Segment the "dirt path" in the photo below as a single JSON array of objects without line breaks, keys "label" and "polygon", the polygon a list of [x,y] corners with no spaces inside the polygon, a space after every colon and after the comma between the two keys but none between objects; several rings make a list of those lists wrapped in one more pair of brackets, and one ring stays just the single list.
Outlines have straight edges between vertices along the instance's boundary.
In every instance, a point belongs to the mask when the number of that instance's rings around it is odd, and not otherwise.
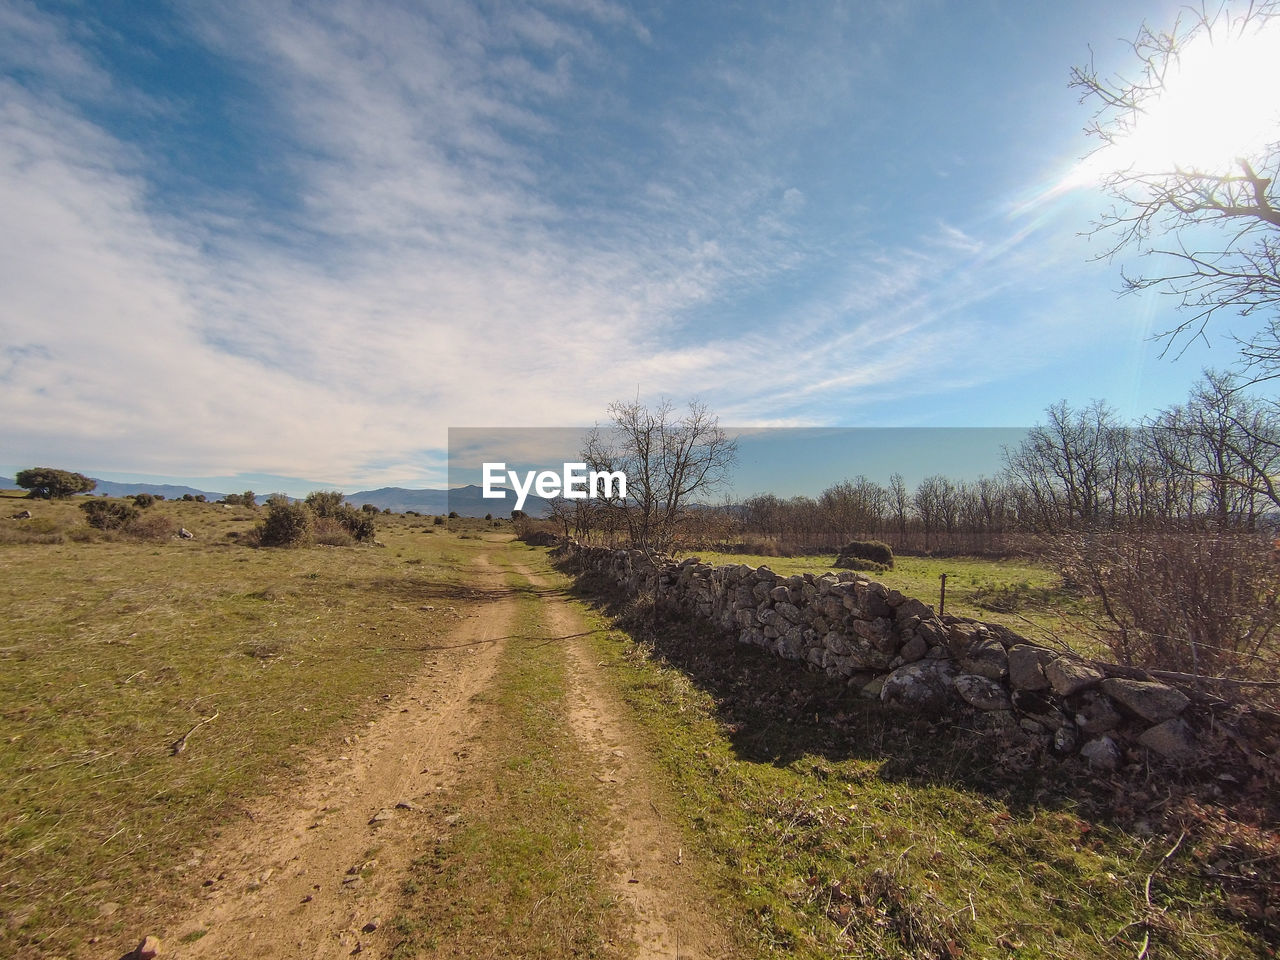
[{"label": "dirt path", "polygon": [[[424,664],[424,670],[339,757],[319,762],[303,784],[288,794],[257,801],[245,824],[229,829],[191,876],[203,878],[186,913],[167,926],[165,954],[189,958],[253,956],[307,960],[386,957],[398,939],[383,926],[403,905],[402,890],[414,859],[448,828],[428,798],[453,787],[471,773],[470,753],[484,751],[483,711],[473,700],[494,683],[499,661],[518,615],[518,599],[504,588],[504,572],[483,556],[473,560],[473,584],[498,598],[475,607]],[[563,642],[572,729],[609,794],[611,882],[615,897],[625,906],[637,957],[692,959],[729,956],[732,952],[706,898],[700,895],[678,832],[662,814],[665,793],[650,780],[653,768],[583,639],[584,620],[571,601],[531,570],[516,568],[541,594],[540,631]]]},{"label": "dirt path", "polygon": [[608,847],[614,864],[613,883],[616,896],[629,907],[634,920],[633,936],[641,960],[695,960],[731,956],[729,939],[715,921],[715,910],[698,889],[678,832],[661,811],[664,791],[651,780],[655,766],[644,753],[601,669],[582,640],[587,626],[572,602],[527,568],[517,565],[517,572],[543,593],[542,624],[553,636],[562,637],[571,672],[569,704],[575,735],[599,764],[599,778],[610,792],[610,813],[616,829]]},{"label": "dirt path", "polygon": [[[405,870],[434,829],[417,801],[456,782],[466,766],[467,745],[478,720],[471,699],[489,685],[500,650],[514,620],[515,600],[506,598],[477,606],[460,624],[405,692],[386,704],[386,713],[350,744],[347,754],[323,763],[295,794],[261,801],[244,828],[229,833],[201,869],[202,876],[219,879],[203,888],[189,916],[170,930],[166,952],[189,958],[252,956],[280,958],[346,958],[358,949],[361,957],[381,957],[385,938],[371,928],[394,915]],[[476,587],[500,588],[502,575],[482,556],[475,564]],[[182,945],[182,936],[207,931],[200,939]]]}]

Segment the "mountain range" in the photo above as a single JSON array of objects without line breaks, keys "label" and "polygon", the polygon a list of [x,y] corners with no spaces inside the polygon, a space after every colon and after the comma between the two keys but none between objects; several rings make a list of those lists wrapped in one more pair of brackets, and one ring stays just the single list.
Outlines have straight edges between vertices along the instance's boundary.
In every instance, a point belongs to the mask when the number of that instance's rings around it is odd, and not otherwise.
[{"label": "mountain range", "polygon": [[[515,496],[509,492],[503,500],[482,498],[481,486],[469,485],[452,489],[419,489],[387,487],[347,494],[346,501],[358,507],[367,503],[379,509],[402,513],[412,510],[425,514],[446,514],[452,511],[464,517],[482,517],[488,514],[506,518],[514,508]],[[97,480],[93,493],[122,498],[140,493],[148,493],[171,499],[181,499],[184,495],[203,496],[210,502],[223,499],[227,494],[181,485]],[[544,516],[550,509],[546,500],[530,496],[525,504],[524,511],[531,516]],[[16,489],[17,485],[12,478],[0,477],[0,489]],[[269,494],[259,493],[258,502],[264,502]]]}]

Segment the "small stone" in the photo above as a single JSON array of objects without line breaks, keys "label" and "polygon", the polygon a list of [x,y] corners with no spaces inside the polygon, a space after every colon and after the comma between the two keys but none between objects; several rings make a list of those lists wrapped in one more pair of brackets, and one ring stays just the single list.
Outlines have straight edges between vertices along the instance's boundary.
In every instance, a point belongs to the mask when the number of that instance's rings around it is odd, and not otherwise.
[{"label": "small stone", "polygon": [[409,800],[402,800],[396,803],[395,808],[397,809],[415,812],[421,809],[417,804]]},{"label": "small stone", "polygon": [[1086,742],[1080,751],[1080,755],[1096,768],[1107,771],[1115,770],[1121,761],[1121,752],[1114,740],[1107,736],[1103,736]]},{"label": "small stone", "polygon": [[1069,657],[1059,657],[1044,667],[1045,676],[1056,693],[1063,696],[1068,696],[1100,682],[1103,678],[1103,674],[1095,668]]},{"label": "small stone", "polygon": [[370,825],[378,825],[388,821],[394,817],[394,813],[390,808],[381,809],[368,821]]},{"label": "small stone", "polygon": [[187,540],[194,539],[194,534],[184,527],[180,527],[177,536],[182,539]]},{"label": "small stone", "polygon": [[138,960],[152,960],[159,955],[161,944],[159,938],[148,934],[139,944],[134,952],[134,957]]},{"label": "small stone", "polygon": [[98,905],[99,915],[103,917],[111,916],[118,912],[121,904],[113,902],[103,902]]},{"label": "small stone", "polygon": [[1170,759],[1179,760],[1191,759],[1196,753],[1195,735],[1189,725],[1179,716],[1157,724],[1146,731],[1137,739],[1140,744]]},{"label": "small stone", "polygon": [[376,931],[381,925],[381,921],[380,917],[376,917],[365,923],[361,930],[366,933],[371,933]]},{"label": "small stone", "polygon": [[1057,751],[1063,753],[1068,753],[1073,752],[1078,742],[1077,732],[1074,726],[1070,723],[1066,723],[1055,731],[1054,736],[1054,746]]}]

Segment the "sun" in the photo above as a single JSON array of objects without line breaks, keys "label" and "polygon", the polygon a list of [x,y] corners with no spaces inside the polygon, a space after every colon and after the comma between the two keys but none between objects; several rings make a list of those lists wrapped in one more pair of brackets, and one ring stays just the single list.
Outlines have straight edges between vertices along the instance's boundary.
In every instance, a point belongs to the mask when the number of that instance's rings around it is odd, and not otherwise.
[{"label": "sun", "polygon": [[1201,30],[1170,59],[1160,93],[1147,99],[1133,115],[1120,118],[1107,130],[1112,139],[1076,166],[1067,179],[1072,187],[1095,184],[1117,174],[1191,173],[1221,175],[1239,171],[1238,160],[1258,157],[1280,139],[1280,16],[1239,24],[1224,23],[1213,29]]}]

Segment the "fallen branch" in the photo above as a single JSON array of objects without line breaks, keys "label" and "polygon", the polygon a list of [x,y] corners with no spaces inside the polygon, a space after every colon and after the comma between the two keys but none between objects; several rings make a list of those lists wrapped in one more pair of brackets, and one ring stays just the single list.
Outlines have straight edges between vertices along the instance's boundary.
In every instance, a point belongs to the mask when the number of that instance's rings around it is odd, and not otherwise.
[{"label": "fallen branch", "polygon": [[176,756],[185,750],[188,738],[200,727],[214,720],[220,715],[220,711],[216,710],[214,714],[208,717],[202,719],[195,724],[185,733],[173,743],[171,747],[172,755]]}]

